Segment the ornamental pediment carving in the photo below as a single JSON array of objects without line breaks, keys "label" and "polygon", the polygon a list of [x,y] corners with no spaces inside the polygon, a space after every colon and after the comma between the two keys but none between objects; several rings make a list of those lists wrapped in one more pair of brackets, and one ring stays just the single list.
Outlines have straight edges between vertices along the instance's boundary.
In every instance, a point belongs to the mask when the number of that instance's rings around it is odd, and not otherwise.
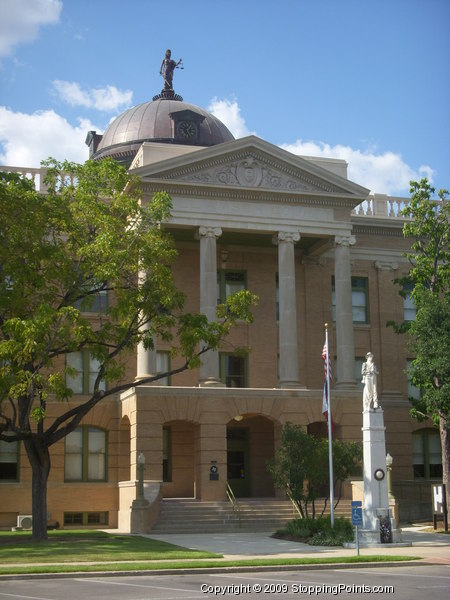
[{"label": "ornamental pediment carving", "polygon": [[191,167],[187,173],[180,169],[177,173],[171,173],[167,178],[193,183],[232,186],[251,188],[262,188],[281,191],[304,192],[339,192],[343,190],[325,180],[287,164],[271,162],[255,154],[248,154],[230,161],[202,166]]}]

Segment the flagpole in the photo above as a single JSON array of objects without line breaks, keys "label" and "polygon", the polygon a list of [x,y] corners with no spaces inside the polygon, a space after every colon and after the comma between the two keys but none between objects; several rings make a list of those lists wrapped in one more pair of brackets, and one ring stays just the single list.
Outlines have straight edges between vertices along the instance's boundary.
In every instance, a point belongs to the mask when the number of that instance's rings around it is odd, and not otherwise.
[{"label": "flagpole", "polygon": [[328,436],[329,458],[329,469],[330,491],[329,493],[330,497],[330,511],[331,527],[334,527],[334,504],[333,467],[332,444],[332,417],[331,408],[330,385],[330,360],[328,338],[328,323],[325,323],[325,334],[326,356],[327,357],[326,364],[326,387],[327,393],[328,415]]}]

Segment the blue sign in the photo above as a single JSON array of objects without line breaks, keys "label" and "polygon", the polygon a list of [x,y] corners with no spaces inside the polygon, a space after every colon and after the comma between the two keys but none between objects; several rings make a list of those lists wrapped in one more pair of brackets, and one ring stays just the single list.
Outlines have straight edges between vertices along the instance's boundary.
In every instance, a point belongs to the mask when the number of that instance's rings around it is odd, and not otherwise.
[{"label": "blue sign", "polygon": [[360,506],[353,506],[353,501],[351,510],[352,516],[352,525],[357,526],[363,525],[362,524],[362,507]]}]

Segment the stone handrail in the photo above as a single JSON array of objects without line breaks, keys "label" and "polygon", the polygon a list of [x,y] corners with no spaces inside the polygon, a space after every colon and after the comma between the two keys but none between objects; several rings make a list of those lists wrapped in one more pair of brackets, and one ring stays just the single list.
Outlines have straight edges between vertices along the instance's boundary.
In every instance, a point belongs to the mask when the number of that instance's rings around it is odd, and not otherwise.
[{"label": "stone handrail", "polygon": [[391,218],[403,220],[406,218],[400,212],[409,204],[409,198],[394,197],[383,194],[375,194],[373,195],[369,195],[366,200],[353,209],[352,215],[367,217],[384,218]]},{"label": "stone handrail", "polygon": [[[34,168],[20,167],[0,166],[0,171],[15,173],[17,173],[33,181],[36,191],[43,193],[47,193],[47,187],[44,181],[48,170],[47,168]],[[73,176],[63,175],[60,181],[60,187],[65,183],[73,183]]]}]

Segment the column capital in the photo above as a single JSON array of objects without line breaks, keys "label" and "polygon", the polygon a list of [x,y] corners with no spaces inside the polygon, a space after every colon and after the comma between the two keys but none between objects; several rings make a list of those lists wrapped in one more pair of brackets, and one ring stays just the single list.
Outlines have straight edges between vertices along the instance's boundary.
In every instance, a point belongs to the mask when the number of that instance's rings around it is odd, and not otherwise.
[{"label": "column capital", "polygon": [[351,235],[338,235],[334,237],[334,242],[336,246],[340,246],[349,247],[356,244],[356,240],[355,236]]},{"label": "column capital", "polygon": [[396,271],[398,268],[398,264],[397,262],[385,261],[375,261],[375,267],[377,270],[388,271]]},{"label": "column capital", "polygon": [[204,237],[213,238],[217,238],[221,236],[222,234],[222,230],[220,227],[206,226],[200,226],[197,233],[198,237],[199,238]]},{"label": "column capital", "polygon": [[299,241],[301,236],[299,232],[289,232],[281,231],[276,234],[273,235],[272,239],[273,245],[277,245],[281,242],[289,242],[294,243]]}]

